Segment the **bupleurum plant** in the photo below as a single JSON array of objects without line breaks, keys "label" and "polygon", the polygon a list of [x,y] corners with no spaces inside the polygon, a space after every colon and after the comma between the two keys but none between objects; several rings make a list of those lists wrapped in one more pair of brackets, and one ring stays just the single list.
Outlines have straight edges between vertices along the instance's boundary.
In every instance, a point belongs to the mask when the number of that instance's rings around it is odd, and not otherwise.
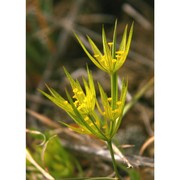
[{"label": "bupleurum plant", "polygon": [[117,47],[116,36],[117,22],[116,20],[115,24],[112,42],[107,42],[106,36],[104,28],[102,28],[102,38],[103,52],[101,52],[90,37],[87,37],[90,45],[92,49],[93,55],[88,51],[76,33],[75,35],[79,43],[91,61],[100,69],[105,72],[109,74],[111,83],[111,95],[109,98],[101,85],[98,82],[98,87],[100,94],[100,103],[96,96],[96,91],[92,74],[87,66],[87,80],[83,78],[83,88],[77,79],[75,81],[64,67],[64,71],[69,81],[72,88],[73,96],[71,97],[69,92],[66,89],[66,94],[67,98],[65,99],[52,88],[46,85],[50,93],[50,95],[40,90],[39,91],[67,113],[74,121],[78,125],[77,127],[69,125],[63,122],[66,126],[79,133],[92,135],[106,142],[109,148],[112,159],[114,169],[117,179],[121,179],[118,173],[117,167],[114,156],[112,145],[112,139],[118,130],[122,120],[123,112],[125,104],[128,85],[127,80],[123,80],[122,83],[121,93],[119,93],[118,88],[118,71],[124,63],[127,57],[129,50],[131,42],[133,31],[133,24],[132,24],[128,35],[128,26],[126,25],[122,38],[118,48]]}]

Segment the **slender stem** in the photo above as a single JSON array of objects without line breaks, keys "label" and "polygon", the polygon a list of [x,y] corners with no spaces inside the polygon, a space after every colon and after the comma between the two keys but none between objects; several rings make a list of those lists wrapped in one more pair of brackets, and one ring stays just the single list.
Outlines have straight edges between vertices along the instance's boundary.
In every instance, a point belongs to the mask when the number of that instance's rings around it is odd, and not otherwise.
[{"label": "slender stem", "polygon": [[115,109],[116,107],[116,103],[118,99],[118,79],[117,72],[116,72],[112,74],[111,77],[111,91],[112,105],[112,109]]},{"label": "slender stem", "polygon": [[120,176],[118,172],[116,162],[114,156],[114,154],[112,146],[112,141],[111,140],[107,141],[107,142],[110,152],[111,156],[114,169],[116,176],[118,179],[119,180],[120,180]]}]

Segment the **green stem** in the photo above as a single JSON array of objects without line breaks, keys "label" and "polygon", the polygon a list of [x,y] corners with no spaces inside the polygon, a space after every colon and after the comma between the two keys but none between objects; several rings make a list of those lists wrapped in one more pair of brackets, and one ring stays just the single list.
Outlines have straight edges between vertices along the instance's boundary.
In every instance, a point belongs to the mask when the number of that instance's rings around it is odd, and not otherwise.
[{"label": "green stem", "polygon": [[111,77],[111,91],[112,105],[112,109],[115,109],[116,107],[116,103],[118,99],[118,79],[117,72],[116,72],[112,74]]},{"label": "green stem", "polygon": [[112,141],[110,140],[111,141],[107,141],[107,142],[111,156],[114,169],[116,176],[118,179],[119,180],[120,180],[120,176],[118,172],[116,162],[114,156],[114,152],[112,146]]}]

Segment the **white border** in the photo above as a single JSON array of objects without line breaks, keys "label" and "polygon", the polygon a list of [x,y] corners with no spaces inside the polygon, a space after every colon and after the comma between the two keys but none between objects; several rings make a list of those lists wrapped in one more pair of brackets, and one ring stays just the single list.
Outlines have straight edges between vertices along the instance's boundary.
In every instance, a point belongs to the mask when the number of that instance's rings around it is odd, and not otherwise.
[{"label": "white border", "polygon": [[[25,1],[4,1],[0,5],[0,21],[1,25],[0,38],[0,81],[1,85],[0,92],[0,106],[1,110],[0,117],[0,136],[1,140],[0,155],[0,171],[1,169],[0,179],[5,179],[7,180],[16,179],[20,180],[25,178]],[[179,176],[179,170],[180,134],[180,118],[179,112],[180,107],[179,103],[180,99],[180,64],[179,66],[180,58],[180,25],[179,20],[180,14],[179,3],[177,0],[165,1],[157,1],[155,0],[155,179],[159,180],[164,179],[177,179]]]},{"label": "white border", "polygon": [[180,13],[180,5],[178,0],[166,1],[155,1],[155,179],[160,180],[178,179],[179,175],[180,149],[180,104],[180,63],[180,25],[179,21]]},{"label": "white border", "polygon": [[16,180],[25,180],[25,6],[26,1],[1,1],[0,6],[0,72],[0,139],[1,137],[0,146],[0,179],[9,180],[15,179]]}]

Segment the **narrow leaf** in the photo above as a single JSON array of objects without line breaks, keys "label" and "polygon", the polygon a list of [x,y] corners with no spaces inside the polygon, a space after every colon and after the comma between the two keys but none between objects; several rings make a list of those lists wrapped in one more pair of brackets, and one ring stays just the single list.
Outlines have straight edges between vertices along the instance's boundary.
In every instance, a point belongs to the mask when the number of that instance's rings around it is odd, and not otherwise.
[{"label": "narrow leaf", "polygon": [[33,158],[28,150],[26,148],[26,159],[34,165],[48,180],[55,180],[52,176],[43,169]]},{"label": "narrow leaf", "polygon": [[[111,54],[107,41],[105,31],[103,27],[102,30],[102,37],[103,47],[104,55],[107,57],[105,58],[111,59]],[[108,61],[109,65],[109,68],[111,66],[110,61]]]},{"label": "narrow leaf", "polygon": [[125,51],[126,47],[126,43],[127,39],[126,41],[127,37],[127,31],[128,25],[126,25],[123,35],[119,48],[119,51]]},{"label": "narrow leaf", "polygon": [[113,35],[113,39],[112,52],[112,57],[115,58],[116,50],[116,43],[117,29],[117,20],[116,18],[114,29]]},{"label": "narrow leaf", "polygon": [[92,62],[99,68],[103,70],[105,69],[96,61],[96,60],[88,51],[79,38],[75,33],[75,36],[77,39],[79,43],[83,49],[84,51]]},{"label": "narrow leaf", "polygon": [[128,38],[126,50],[127,54],[129,51],[129,50],[132,38],[133,33],[134,21],[131,26]]},{"label": "narrow leaf", "polygon": [[26,129],[26,133],[34,134],[37,135],[41,135],[43,139],[43,140],[39,145],[41,146],[42,144],[43,146],[46,141],[46,136],[42,133],[39,131],[34,130]]}]

